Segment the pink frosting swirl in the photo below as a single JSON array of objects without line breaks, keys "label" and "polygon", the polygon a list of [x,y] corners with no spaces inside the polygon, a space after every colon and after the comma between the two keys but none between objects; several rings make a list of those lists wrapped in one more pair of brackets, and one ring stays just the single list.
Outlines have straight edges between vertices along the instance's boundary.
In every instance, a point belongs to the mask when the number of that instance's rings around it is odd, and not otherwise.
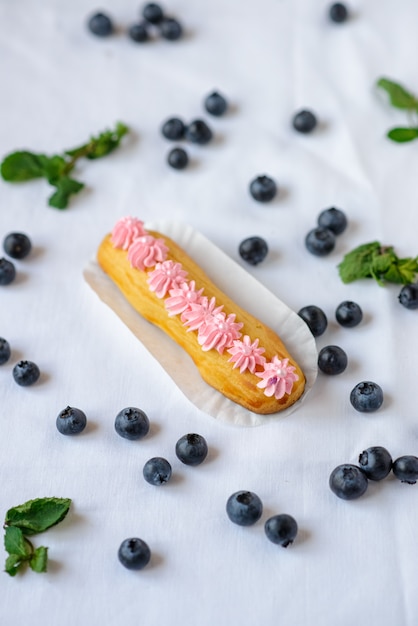
[{"label": "pink frosting swirl", "polygon": [[245,335],[242,340],[235,340],[232,347],[227,351],[232,355],[228,362],[234,363],[233,369],[239,367],[241,374],[248,369],[253,374],[257,365],[263,366],[266,360],[262,355],[265,351],[263,347],[258,347],[259,341],[258,337],[252,344],[249,336]]},{"label": "pink frosting swirl", "polygon": [[135,239],[141,236],[146,235],[146,231],[143,225],[143,221],[133,217],[122,217],[115,225],[111,234],[111,242],[115,248],[120,248],[127,250]]},{"label": "pink frosting swirl", "polygon": [[150,235],[146,234],[135,239],[130,246],[128,250],[128,258],[132,266],[139,270],[143,270],[154,266],[159,262],[163,262],[167,257],[168,249],[163,239],[156,239]]},{"label": "pink frosting swirl", "polygon": [[[189,282],[183,282],[177,287],[169,291],[170,296],[164,302],[170,316],[179,315],[183,314],[187,310],[189,310],[192,304],[199,304],[202,299],[203,288],[198,291],[195,288],[195,281],[193,280]],[[184,321],[182,315],[181,319]]]},{"label": "pink frosting swirl", "polygon": [[294,382],[300,378],[294,372],[296,368],[288,364],[289,359],[287,358],[281,360],[276,356],[274,356],[271,362],[265,364],[265,368],[263,372],[255,372],[255,375],[263,379],[256,386],[263,389],[266,396],[270,397],[274,395],[276,399],[281,399],[285,394],[290,394],[292,390]]},{"label": "pink frosting swirl", "polygon": [[149,285],[150,290],[154,292],[158,298],[164,298],[168,291],[173,288],[182,283],[187,275],[186,271],[182,269],[182,265],[180,263],[176,263],[170,260],[161,263],[157,263],[155,270],[149,273],[147,281]]},{"label": "pink frosting swirl", "polygon": [[203,351],[208,351],[215,348],[221,355],[225,349],[232,346],[234,340],[237,340],[241,335],[240,330],[244,324],[235,322],[236,314],[231,314],[226,316],[224,312],[220,312],[210,317],[207,317],[205,323],[201,325],[198,331],[198,342],[201,346]]},{"label": "pink frosting swirl", "polygon": [[184,311],[182,318],[183,323],[188,327],[188,331],[197,330],[211,320],[213,316],[221,312],[223,308],[223,305],[216,307],[216,302],[213,296],[209,301],[207,297],[202,297],[201,302],[195,304],[191,304],[189,309]]}]

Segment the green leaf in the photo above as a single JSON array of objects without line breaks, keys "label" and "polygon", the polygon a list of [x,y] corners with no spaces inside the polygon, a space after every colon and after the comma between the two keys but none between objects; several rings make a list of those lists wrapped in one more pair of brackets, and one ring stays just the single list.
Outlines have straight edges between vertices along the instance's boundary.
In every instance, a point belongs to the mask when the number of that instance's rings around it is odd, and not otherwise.
[{"label": "green leaf", "polygon": [[48,204],[54,208],[65,209],[68,205],[70,196],[79,192],[84,186],[84,184],[67,176],[63,176],[54,181],[50,181],[56,188],[56,190],[49,199]]},{"label": "green leaf", "polygon": [[338,266],[339,273],[342,281],[345,283],[350,283],[358,279],[370,277],[372,276],[372,265],[375,254],[381,247],[379,242],[376,241],[365,244],[359,246],[344,256],[343,260]]},{"label": "green leaf", "polygon": [[44,161],[47,157],[27,151],[19,151],[10,154],[5,157],[1,165],[1,174],[4,180],[11,182],[22,182],[44,176]]},{"label": "green leaf", "polygon": [[418,128],[412,127],[407,128],[401,127],[397,127],[392,129],[387,133],[387,137],[393,141],[399,143],[403,143],[411,141],[418,137]]},{"label": "green leaf", "polygon": [[389,79],[382,77],[377,82],[377,86],[386,91],[389,96],[390,103],[394,108],[412,110],[417,108],[418,102],[415,96],[399,84]]},{"label": "green leaf", "polygon": [[23,504],[8,510],[6,514],[5,525],[17,527],[21,529],[24,534],[29,535],[40,533],[57,524],[63,520],[67,514],[71,503],[71,499],[51,497],[53,498],[42,498],[31,500]]},{"label": "green leaf", "polygon": [[38,573],[43,573],[47,571],[47,568],[48,548],[43,546],[39,546],[34,552],[32,557],[29,561],[29,564],[32,570]]},{"label": "green leaf", "polygon": [[21,558],[29,558],[33,552],[33,548],[30,542],[25,538],[21,529],[17,527],[9,526],[5,528],[4,545],[5,549],[9,554],[13,554],[18,556]]},{"label": "green leaf", "polygon": [[395,283],[402,284],[409,284],[414,282],[416,274],[418,273],[418,259],[410,258],[406,258],[402,259],[398,259],[395,263],[393,263],[384,275],[385,280]]},{"label": "green leaf", "polygon": [[44,172],[44,177],[52,184],[67,172],[67,161],[62,157],[58,155],[55,155],[51,157],[42,156],[42,160]]},{"label": "green leaf", "polygon": [[118,122],[114,131],[109,130],[103,132],[96,138],[92,138],[91,143],[91,150],[86,154],[86,158],[91,159],[91,160],[101,158],[107,155],[118,147],[122,138],[129,130],[127,126]]},{"label": "green leaf", "polygon": [[15,576],[22,568],[25,562],[20,555],[10,554],[7,558],[5,564],[5,572],[11,576]]}]

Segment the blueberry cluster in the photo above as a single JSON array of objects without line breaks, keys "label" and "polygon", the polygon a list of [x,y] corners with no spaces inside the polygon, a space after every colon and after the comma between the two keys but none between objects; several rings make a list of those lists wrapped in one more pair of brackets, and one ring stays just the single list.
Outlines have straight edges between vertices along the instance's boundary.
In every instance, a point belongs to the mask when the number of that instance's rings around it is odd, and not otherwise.
[{"label": "blueberry cluster", "polygon": [[418,457],[410,455],[402,456],[393,461],[391,455],[386,448],[379,446],[374,446],[368,448],[361,453],[358,458],[358,465],[348,463],[337,466],[331,473],[329,480],[329,485],[332,492],[338,497],[345,500],[350,500],[357,499],[365,493],[368,487],[369,480],[376,481],[380,481],[387,477],[391,471],[396,478],[404,483],[411,484],[415,484],[418,479]]},{"label": "blueberry cluster", "polygon": [[[14,381],[20,386],[26,387],[36,383],[40,376],[40,371],[38,366],[34,362],[27,360],[21,360],[13,366],[12,374]],[[4,338],[0,337],[0,366],[8,362],[12,354],[9,342]]]},{"label": "blueberry cluster", "polygon": [[[161,6],[155,3],[148,3],[143,6],[139,20],[128,27],[128,35],[133,42],[138,43],[145,43],[158,36],[169,41],[176,41],[182,37],[183,33],[183,28],[181,23],[176,19],[165,14]],[[116,30],[112,19],[107,13],[99,12],[90,16],[87,23],[89,31],[96,36],[104,38],[111,36]]]},{"label": "blueberry cluster", "polygon": [[344,232],[347,226],[347,219],[343,211],[334,207],[322,210],[317,219],[317,226],[309,231],[305,238],[305,246],[311,254],[321,257],[328,255],[334,250],[337,236]]},{"label": "blueberry cluster", "polygon": [[[175,445],[175,453],[178,459],[184,464],[190,466],[198,466],[206,459],[208,452],[208,448],[207,443],[204,437],[195,433],[188,433],[180,438]],[[149,483],[156,486],[160,486],[166,483],[170,480],[172,473],[172,467],[168,460],[162,457],[153,457],[146,462],[143,468],[143,475],[145,480]]]},{"label": "blueberry cluster", "polygon": [[[16,232],[8,234],[3,241],[3,248],[6,254],[13,259],[17,260],[21,260],[27,257],[31,250],[32,245],[28,236],[22,233]],[[13,262],[3,257],[4,258],[0,258],[0,285],[4,286],[13,282],[16,276],[16,269]]]},{"label": "blueberry cluster", "polygon": [[[229,519],[234,523],[241,526],[249,526],[253,525],[262,517],[263,509],[263,505],[261,500],[258,495],[253,492],[244,490],[240,490],[232,494],[228,499],[226,505],[226,512]],[[287,547],[295,540],[298,530],[298,526],[296,521],[291,515],[285,514],[279,514],[271,516],[267,519],[264,525],[264,530],[267,537],[270,541],[283,547]]]},{"label": "blueberry cluster", "polygon": [[[184,140],[196,145],[207,145],[213,138],[213,133],[210,127],[205,120],[199,118],[193,119],[188,125],[179,117],[170,117],[161,125],[161,132],[164,138],[170,141],[177,142]],[[217,91],[213,91],[206,96],[203,103],[206,112],[216,117],[220,117],[227,111],[228,103],[225,97]],[[179,145],[169,151],[167,158],[167,163],[173,168],[179,170],[185,169],[189,163],[189,157],[187,151]]]}]

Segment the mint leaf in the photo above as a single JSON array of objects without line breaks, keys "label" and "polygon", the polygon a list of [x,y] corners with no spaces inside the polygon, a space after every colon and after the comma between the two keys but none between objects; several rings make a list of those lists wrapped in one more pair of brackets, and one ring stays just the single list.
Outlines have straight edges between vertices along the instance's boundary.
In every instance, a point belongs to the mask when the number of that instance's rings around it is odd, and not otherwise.
[{"label": "mint leaf", "polygon": [[41,547],[36,548],[31,559],[29,560],[29,564],[32,570],[38,573],[45,573],[47,570],[47,558],[48,548],[43,546],[39,546]]},{"label": "mint leaf", "polygon": [[362,278],[374,278],[381,286],[386,281],[401,284],[408,284],[414,282],[415,278],[418,273],[418,257],[414,258],[409,257],[401,259],[396,255],[393,247],[389,246],[384,247],[378,242],[372,242],[370,243],[361,245],[345,255],[338,267],[340,276],[344,283],[349,283]]},{"label": "mint leaf", "polygon": [[67,176],[62,176],[62,177],[50,182],[56,187],[56,191],[50,197],[48,203],[52,207],[60,209],[65,209],[68,205],[69,200],[71,195],[79,192],[85,185]]},{"label": "mint leaf", "polygon": [[4,545],[5,549],[9,554],[13,554],[18,556],[21,558],[29,558],[32,554],[33,548],[30,542],[25,538],[21,529],[17,527],[10,526],[5,528]]},{"label": "mint leaf", "polygon": [[390,282],[401,284],[409,284],[414,282],[416,274],[418,273],[418,259],[408,258],[403,259],[397,259],[396,262],[391,265],[384,275],[384,279]]},{"label": "mint leaf", "polygon": [[11,576],[15,576],[23,566],[25,562],[20,555],[10,554],[7,558],[5,564],[5,572]]},{"label": "mint leaf", "polygon": [[116,127],[114,131],[105,131],[96,138],[92,138],[91,143],[91,151],[85,156],[89,159],[96,159],[107,155],[116,149],[119,145],[122,138],[128,131],[128,127],[121,123],[117,123]]},{"label": "mint leaf", "polygon": [[57,524],[63,520],[67,514],[71,503],[70,499],[51,497],[53,498],[42,498],[31,500],[23,504],[8,510],[6,514],[5,525],[12,526],[20,528],[25,535],[30,535],[43,532],[49,528]]},{"label": "mint leaf", "polygon": [[44,176],[44,155],[40,155],[27,151],[17,151],[6,156],[1,165],[0,171],[3,179],[9,182],[22,182],[37,178]]},{"label": "mint leaf", "polygon": [[386,91],[389,96],[390,104],[395,108],[411,110],[416,109],[418,105],[418,101],[415,96],[399,84],[389,79],[381,77],[377,82],[377,86]]},{"label": "mint leaf", "polygon": [[403,143],[411,141],[418,137],[418,128],[414,127],[406,128],[398,127],[392,129],[387,133],[387,137],[393,141],[399,143]]},{"label": "mint leaf", "polygon": [[344,256],[344,257],[338,268],[341,279],[344,283],[350,283],[358,279],[370,277],[372,276],[372,267],[375,254],[380,248],[380,244],[376,241],[359,246]]}]

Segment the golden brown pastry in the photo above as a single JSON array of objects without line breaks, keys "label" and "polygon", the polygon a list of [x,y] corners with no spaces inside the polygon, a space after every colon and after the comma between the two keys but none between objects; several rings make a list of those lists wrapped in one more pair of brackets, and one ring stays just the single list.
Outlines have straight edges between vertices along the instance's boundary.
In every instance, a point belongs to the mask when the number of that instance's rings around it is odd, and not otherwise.
[{"label": "golden brown pastry", "polygon": [[306,378],[297,363],[293,360],[280,338],[270,328],[241,308],[219,289],[193,260],[171,239],[159,233],[145,230],[143,222],[135,218],[127,217],[118,221],[111,234],[107,235],[100,245],[97,256],[99,265],[118,287],[129,302],[143,317],[160,328],[190,355],[204,380],[223,395],[249,410],[259,414],[273,414],[290,406],[302,395]]}]

